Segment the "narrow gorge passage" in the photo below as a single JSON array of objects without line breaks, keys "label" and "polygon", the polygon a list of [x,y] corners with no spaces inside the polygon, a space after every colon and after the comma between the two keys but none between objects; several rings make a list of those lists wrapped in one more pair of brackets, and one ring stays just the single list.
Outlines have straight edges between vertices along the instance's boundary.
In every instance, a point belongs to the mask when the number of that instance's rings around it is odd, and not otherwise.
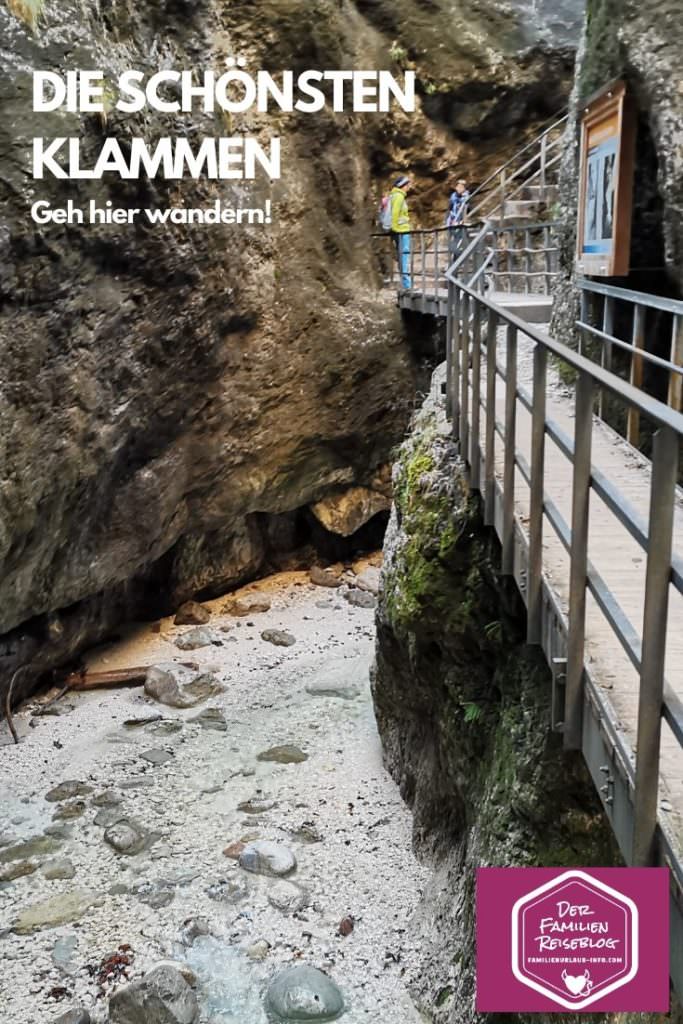
[{"label": "narrow gorge passage", "polygon": [[[306,572],[279,574],[204,606],[212,613],[207,625],[174,625],[172,620],[127,628],[119,641],[90,653],[86,662],[91,670],[174,663],[171,675],[159,675],[156,700],[140,686],[69,694],[38,718],[35,699],[14,717],[23,741],[15,748],[3,724],[1,756],[6,769],[8,798],[0,811],[0,922],[4,961],[0,984],[1,1024],[40,1024],[74,1005],[86,1007],[95,1023],[107,1020],[108,997],[132,979],[172,957],[194,972],[202,1022],[265,1024],[264,993],[277,970],[294,964],[323,969],[341,990],[349,1024],[390,1019],[409,1024],[421,1020],[403,989],[402,976],[412,957],[409,923],[427,874],[411,853],[411,816],[383,765],[368,682],[374,642],[374,595],[380,571],[378,554],[344,574],[358,585],[315,586]],[[257,866],[285,870],[290,853],[297,869],[280,878],[245,870],[234,857],[253,839],[278,843],[275,859],[263,857]]]}]

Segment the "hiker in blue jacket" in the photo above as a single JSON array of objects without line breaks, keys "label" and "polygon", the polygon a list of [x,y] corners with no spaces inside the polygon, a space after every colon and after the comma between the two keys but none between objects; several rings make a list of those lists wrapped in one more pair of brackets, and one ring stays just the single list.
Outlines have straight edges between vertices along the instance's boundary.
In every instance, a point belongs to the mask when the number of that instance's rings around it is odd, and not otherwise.
[{"label": "hiker in blue jacket", "polygon": [[464,223],[470,196],[467,186],[467,182],[461,179],[457,181],[454,191],[450,195],[448,211],[446,217],[446,227],[453,227]]}]

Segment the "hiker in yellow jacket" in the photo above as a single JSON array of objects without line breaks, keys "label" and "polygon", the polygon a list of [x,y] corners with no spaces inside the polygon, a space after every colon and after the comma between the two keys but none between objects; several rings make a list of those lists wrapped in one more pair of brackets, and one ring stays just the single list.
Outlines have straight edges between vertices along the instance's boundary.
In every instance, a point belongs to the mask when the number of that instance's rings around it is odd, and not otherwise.
[{"label": "hiker in yellow jacket", "polygon": [[390,194],[391,212],[391,229],[396,245],[397,259],[403,289],[411,289],[410,264],[411,240],[410,235],[411,228],[410,219],[406,195],[411,186],[411,180],[403,174],[395,182]]}]

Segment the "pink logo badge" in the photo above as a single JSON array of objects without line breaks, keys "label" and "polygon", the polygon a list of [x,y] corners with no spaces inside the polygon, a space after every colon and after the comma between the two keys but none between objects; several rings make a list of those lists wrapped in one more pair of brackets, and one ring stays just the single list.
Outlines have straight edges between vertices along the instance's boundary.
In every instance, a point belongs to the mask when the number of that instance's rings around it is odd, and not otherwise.
[{"label": "pink logo badge", "polygon": [[666,869],[512,869],[480,869],[477,873],[477,1010],[489,1012],[605,1010],[653,1012],[668,1010],[668,874]]}]

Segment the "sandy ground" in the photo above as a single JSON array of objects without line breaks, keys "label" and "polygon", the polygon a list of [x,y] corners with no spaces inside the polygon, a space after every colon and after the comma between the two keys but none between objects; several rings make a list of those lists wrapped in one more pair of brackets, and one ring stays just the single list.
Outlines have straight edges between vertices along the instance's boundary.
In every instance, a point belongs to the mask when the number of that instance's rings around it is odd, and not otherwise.
[{"label": "sandy ground", "polygon": [[[171,620],[129,628],[119,642],[91,653],[89,666],[101,669],[188,659],[213,672],[225,690],[191,709],[175,710],[146,697],[141,687],[68,695],[59,702],[60,715],[33,718],[34,701],[15,716],[23,741],[12,747],[4,722],[0,739],[0,877],[19,864],[33,873],[0,883],[0,1023],[46,1024],[76,1004],[88,1008],[95,1022],[106,1021],[107,1000],[117,980],[100,980],[91,972],[122,945],[132,980],[165,957],[188,960],[198,976],[202,1019],[220,1024],[265,1024],[261,998],[268,982],[281,966],[302,962],[325,969],[341,988],[348,1006],[343,1018],[349,1024],[373,1020],[409,1024],[420,1020],[402,986],[403,971],[415,957],[409,925],[426,874],[411,855],[411,818],[383,767],[368,683],[374,636],[374,611],[347,604],[343,591],[312,586],[305,573],[275,575],[238,593],[266,592],[272,609],[240,619],[222,612],[227,599],[211,602],[211,628],[229,627],[222,644],[184,653],[172,641],[193,627],[174,627]],[[222,852],[231,842],[254,837],[285,843],[296,855],[298,868],[289,881],[303,889],[305,908],[288,913],[268,903],[278,880],[247,873]],[[102,812],[137,823],[152,836],[146,850],[134,856],[120,855],[104,841],[105,826],[93,821]],[[64,912],[64,896],[71,898],[71,920],[19,934],[21,914],[40,903]],[[279,744],[294,744],[308,755],[302,763],[282,764],[256,760],[260,752]],[[330,679],[359,687],[355,699],[310,695],[306,686]],[[91,791],[68,802],[48,802],[45,793],[66,779],[84,782]],[[213,731],[191,721],[209,707],[223,712],[228,731]],[[269,628],[288,630],[297,640],[292,647],[275,647],[260,637]],[[45,867],[67,858],[76,870],[73,879],[46,879]],[[200,917],[210,934],[188,946],[186,921]],[[270,809],[252,815],[238,809],[238,804],[256,797],[272,802]],[[162,714],[165,722],[129,728],[124,720]],[[270,945],[264,960],[252,960],[246,951],[262,939]],[[356,923],[350,936],[338,935],[339,922],[350,914]],[[143,756],[151,750],[171,755],[163,764],[152,764]],[[111,789],[118,804],[103,808],[100,794]],[[53,819],[65,806],[79,817]],[[17,849],[18,843],[37,838],[40,844]]]}]

